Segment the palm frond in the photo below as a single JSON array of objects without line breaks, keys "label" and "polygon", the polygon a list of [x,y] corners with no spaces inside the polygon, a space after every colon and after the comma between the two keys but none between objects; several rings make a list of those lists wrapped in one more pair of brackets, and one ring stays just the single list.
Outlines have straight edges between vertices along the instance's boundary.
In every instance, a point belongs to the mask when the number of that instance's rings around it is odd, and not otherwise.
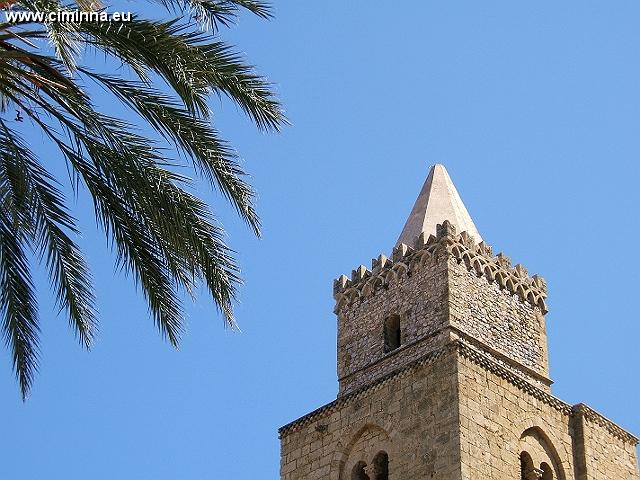
[{"label": "palm frond", "polygon": [[70,322],[80,341],[86,348],[90,348],[97,329],[95,310],[95,301],[91,279],[86,263],[76,244],[69,238],[64,229],[77,233],[75,220],[67,210],[63,196],[56,184],[55,180],[39,163],[24,142],[0,120],[0,149],[5,158],[11,158],[26,185],[28,200],[25,215],[34,218],[32,241],[38,246],[41,255],[46,257],[46,262],[49,269],[49,277],[59,305],[68,315]]},{"label": "palm frond", "polygon": [[27,396],[38,366],[38,340],[39,332],[37,303],[30,271],[30,267],[25,249],[30,244],[30,234],[33,230],[33,220],[28,216],[29,196],[28,187],[13,158],[0,149],[0,193],[1,197],[0,222],[0,311],[2,315],[2,332],[5,342],[11,351],[14,370],[19,383],[23,399]]},{"label": "palm frond", "polygon": [[[137,276],[161,330],[173,342],[177,343],[181,327],[176,320],[180,315],[180,306],[173,291],[168,290],[168,284],[161,273],[172,266],[193,265],[194,273],[204,277],[215,300],[230,325],[234,324],[230,306],[238,279],[235,273],[237,268],[222,241],[222,231],[213,228],[207,217],[208,211],[201,202],[196,204],[193,197],[178,189],[173,182],[184,180],[159,166],[163,161],[150,141],[131,133],[130,125],[96,113],[79,97],[68,104],[64,102],[48,89],[44,88],[65,109],[79,118],[82,122],[76,123],[60,110],[53,108],[36,93],[31,100],[60,121],[70,132],[83,149],[78,151],[56,138],[58,146],[82,177],[96,203],[96,212],[109,236],[113,239],[122,265]],[[173,271],[175,279],[184,278],[185,272]],[[153,249],[165,247],[164,257]]]},{"label": "palm frond", "polygon": [[270,4],[262,1],[248,0],[155,0],[172,12],[189,15],[193,18],[201,25],[208,29],[218,30],[221,25],[227,27],[234,23],[241,9],[245,9],[258,16],[264,19],[268,19],[272,18],[272,9]]},{"label": "palm frond", "polygon": [[187,30],[186,26],[173,22],[154,22],[143,20],[135,20],[119,26],[118,35],[112,35],[113,26],[103,24],[82,24],[77,27],[82,28],[92,37],[86,43],[117,57],[136,71],[144,82],[149,80],[149,70],[159,74],[179,96],[191,113],[207,118],[209,114],[207,99],[212,92],[222,93],[242,108],[255,122],[260,129],[275,130],[287,122],[280,104],[271,91],[272,85],[254,71],[253,67],[244,63],[241,56],[223,42],[206,42],[207,34]]},{"label": "palm frond", "polygon": [[[177,347],[183,328],[182,293],[193,294],[197,285],[204,283],[227,325],[234,328],[233,303],[241,278],[232,250],[226,245],[225,233],[207,205],[190,191],[191,181],[173,170],[184,167],[185,161],[213,187],[217,187],[258,236],[260,224],[254,205],[255,195],[234,151],[211,123],[210,96],[225,96],[242,109],[260,130],[277,130],[287,122],[272,85],[234,49],[188,20],[190,15],[214,30],[232,24],[243,9],[266,19],[272,15],[269,3],[250,0],[155,0],[181,14],[176,19],[162,22],[135,18],[131,22],[113,23],[0,24],[0,114],[7,115],[11,106],[19,113],[14,120],[25,118],[39,128],[66,161],[75,193],[81,183],[92,198],[96,216],[120,267],[135,279],[147,302],[151,314],[161,334]],[[73,237],[79,233],[57,180],[43,168],[43,163],[5,117],[0,117],[0,293],[3,334],[12,351],[15,370],[24,398],[29,390],[38,361],[38,315],[28,257],[33,251],[47,267],[53,291],[82,345],[90,347],[98,327],[90,271]],[[100,113],[84,90],[89,79],[98,83],[163,137],[159,143],[138,133],[134,123]],[[82,64],[81,54],[88,48],[118,61],[138,77],[138,81],[91,70]],[[22,0],[16,4],[33,11],[97,7],[95,0]]]},{"label": "palm frond", "polygon": [[255,195],[253,189],[241,179],[246,175],[237,162],[235,152],[220,138],[218,133],[209,123],[192,115],[175,102],[172,98],[142,83],[130,81],[107,75],[98,75],[86,69],[80,70],[103,85],[125,104],[139,113],[142,118],[158,131],[188,154],[194,163],[194,167],[205,175],[208,180],[216,184],[242,217],[253,229],[256,234],[260,234],[260,225],[258,216],[253,204]]}]

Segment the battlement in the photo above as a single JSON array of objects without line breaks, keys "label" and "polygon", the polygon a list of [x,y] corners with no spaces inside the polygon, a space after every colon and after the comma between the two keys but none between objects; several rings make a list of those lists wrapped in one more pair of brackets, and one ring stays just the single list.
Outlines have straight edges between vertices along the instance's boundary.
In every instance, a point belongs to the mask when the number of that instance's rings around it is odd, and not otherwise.
[{"label": "battlement", "polygon": [[372,260],[371,271],[363,265],[352,271],[351,279],[344,275],[334,280],[335,313],[357,300],[373,296],[382,289],[388,289],[390,284],[397,281],[402,276],[409,276],[416,270],[416,266],[424,266],[428,261],[444,252],[456,259],[458,263],[464,263],[467,269],[475,272],[478,277],[484,277],[491,283],[496,282],[500,289],[504,289],[517,296],[520,300],[540,309],[543,314],[547,314],[547,288],[545,280],[537,275],[529,276],[526,268],[519,264],[512,266],[510,258],[502,253],[492,256],[492,247],[483,242],[477,244],[467,232],[456,233],[456,228],[446,219],[442,224],[438,224],[436,236],[421,233],[415,240],[412,247],[402,244],[394,248],[391,260],[383,254]]}]

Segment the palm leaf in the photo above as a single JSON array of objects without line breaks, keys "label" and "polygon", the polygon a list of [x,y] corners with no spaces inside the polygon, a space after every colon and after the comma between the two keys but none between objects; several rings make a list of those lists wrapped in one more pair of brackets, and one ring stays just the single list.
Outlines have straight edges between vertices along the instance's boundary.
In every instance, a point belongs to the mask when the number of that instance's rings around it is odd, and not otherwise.
[{"label": "palm leaf", "polygon": [[[270,5],[257,0],[156,0],[179,16],[164,22],[136,18],[126,23],[0,24],[0,293],[3,335],[12,352],[14,367],[24,397],[28,394],[38,363],[38,313],[29,260],[32,251],[47,268],[53,292],[81,343],[89,349],[98,328],[90,271],[73,237],[80,233],[62,193],[64,186],[44,169],[44,161],[30,149],[9,116],[14,108],[42,132],[68,166],[72,187],[77,194],[83,185],[93,201],[96,218],[116,256],[117,264],[137,282],[160,333],[177,347],[184,328],[183,293],[194,295],[197,285],[203,282],[228,326],[235,327],[233,304],[241,277],[231,249],[225,244],[225,232],[205,203],[190,192],[191,180],[173,170],[185,167],[185,161],[213,187],[217,187],[257,235],[260,225],[254,204],[255,195],[233,149],[211,123],[210,97],[225,96],[241,108],[260,130],[277,130],[286,123],[282,108],[272,92],[274,86],[254,70],[233,48],[214,36],[220,26],[230,26],[243,9],[263,18],[271,18]],[[101,113],[84,91],[89,81],[96,82],[163,137],[160,143],[137,133],[136,124]],[[121,63],[136,79],[89,69],[83,62],[82,53],[89,48]],[[91,0],[23,0],[15,6],[33,11],[100,7]],[[188,19],[196,18],[200,25],[195,25]]]}]

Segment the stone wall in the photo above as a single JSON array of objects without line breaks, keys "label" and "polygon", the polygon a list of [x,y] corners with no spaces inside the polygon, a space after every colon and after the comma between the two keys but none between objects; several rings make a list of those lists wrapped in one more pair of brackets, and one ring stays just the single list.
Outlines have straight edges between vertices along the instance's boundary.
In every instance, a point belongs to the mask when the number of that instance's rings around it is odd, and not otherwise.
[{"label": "stone wall", "polygon": [[506,289],[501,288],[497,282],[489,282],[486,277],[477,275],[473,270],[469,270],[463,262],[459,262],[454,258],[449,259],[449,323],[481,342],[544,378],[548,378],[548,363],[545,319],[539,307],[523,300]]},{"label": "stone wall", "polygon": [[405,370],[353,394],[343,396],[334,402],[280,429],[281,447],[281,480],[351,480],[351,472],[359,461],[370,466],[373,459],[381,450],[389,455],[389,479],[435,479],[460,480],[459,469],[460,462],[458,436],[456,353],[452,350],[443,350],[408,366]]},{"label": "stone wall", "polygon": [[[520,265],[512,267],[509,258],[501,254],[494,257],[489,247],[483,243],[477,246],[465,232],[458,235],[449,223],[445,222],[438,231],[438,237],[418,237],[413,248],[402,245],[394,250],[392,259],[381,256],[373,260],[371,271],[362,265],[354,270],[350,280],[343,276],[334,283],[338,324],[337,367],[341,395],[348,393],[441,346],[445,328],[453,326],[503,355],[512,367],[522,366],[522,373],[540,384],[549,385],[547,352],[544,314],[546,310],[546,286],[541,278],[528,276],[526,269]],[[383,322],[391,315],[400,315],[402,348],[396,351],[384,353]]]},{"label": "stone wall", "polygon": [[[349,392],[371,382],[401,365],[412,361],[438,345],[437,338],[431,338],[446,325],[447,313],[447,274],[446,255],[440,261],[434,260],[422,266],[417,265],[412,267],[397,261],[395,274],[388,276],[385,283],[375,283],[375,295],[363,295],[357,300],[337,310],[338,324],[338,360],[337,367],[341,395]],[[383,328],[385,319],[391,315],[400,315],[401,341],[402,348],[388,353],[384,353]]]},{"label": "stone wall", "polygon": [[283,427],[280,431],[282,457],[281,480],[351,480],[351,472],[358,465],[369,465],[382,450],[389,455],[389,480],[409,480],[424,478],[443,480],[474,480],[479,479],[522,480],[521,455],[525,452],[532,462],[532,479],[573,480],[638,480],[636,450],[637,439],[590,408],[581,404],[572,407],[504,366],[489,352],[460,340],[451,340],[448,344],[352,393],[341,396],[335,401]]},{"label": "stone wall", "polygon": [[520,454],[527,452],[539,474],[547,467],[553,476],[538,478],[559,480],[638,480],[636,449],[637,439],[583,404],[573,407],[550,395],[547,391],[520,379],[494,361],[489,354],[480,352],[462,345],[458,368],[462,479],[487,478],[505,480],[522,480]]},{"label": "stone wall", "polygon": [[[488,357],[462,354],[458,368],[460,399],[461,456],[463,479],[479,479],[521,480],[520,454],[525,450],[531,455],[537,469],[544,461],[555,469],[553,479],[566,480],[573,479],[572,441],[569,433],[570,407],[559,400],[547,402],[523,390],[498,374],[480,364]],[[549,440],[540,442],[541,437]]]},{"label": "stone wall", "polygon": [[579,404],[573,408],[574,419],[573,424],[576,440],[576,480],[623,479],[639,479],[636,449],[633,441],[623,430],[618,428],[608,420],[585,405]]}]

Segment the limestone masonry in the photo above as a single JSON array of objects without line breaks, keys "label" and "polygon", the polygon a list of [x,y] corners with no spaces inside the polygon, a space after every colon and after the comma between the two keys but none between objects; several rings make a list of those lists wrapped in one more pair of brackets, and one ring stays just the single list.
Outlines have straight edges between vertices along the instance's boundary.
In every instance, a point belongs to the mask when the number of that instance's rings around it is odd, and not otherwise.
[{"label": "limestone masonry", "polygon": [[571,406],[551,395],[545,324],[547,287],[545,281],[501,254],[494,256],[490,247],[484,243],[443,166],[433,166],[390,259],[382,255],[372,261],[371,270],[361,265],[349,277],[341,276],[333,283],[338,329],[337,371],[340,389],[336,400],[281,428],[281,480],[411,480],[415,479],[468,480],[639,480],[636,447],[638,439],[584,404]]}]

